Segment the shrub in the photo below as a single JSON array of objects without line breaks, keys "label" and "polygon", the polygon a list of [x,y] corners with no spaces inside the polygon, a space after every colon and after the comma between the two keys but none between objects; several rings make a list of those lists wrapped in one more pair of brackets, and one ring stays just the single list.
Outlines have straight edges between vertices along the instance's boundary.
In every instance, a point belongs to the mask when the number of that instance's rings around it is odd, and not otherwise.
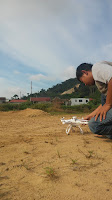
[{"label": "shrub", "polygon": [[6,103],[0,104],[0,111],[5,111],[18,110],[23,110],[31,106],[32,103],[30,102],[26,102],[24,103],[18,104]]},{"label": "shrub", "polygon": [[67,106],[63,105],[61,106],[63,110],[67,111],[67,112],[71,111],[72,112],[91,112],[96,109],[99,105],[96,101],[91,101],[86,104],[77,105],[73,106]]},{"label": "shrub", "polygon": [[49,103],[34,103],[36,104],[32,104],[31,107],[33,109],[38,109],[48,112],[49,108],[51,108],[52,105]]}]

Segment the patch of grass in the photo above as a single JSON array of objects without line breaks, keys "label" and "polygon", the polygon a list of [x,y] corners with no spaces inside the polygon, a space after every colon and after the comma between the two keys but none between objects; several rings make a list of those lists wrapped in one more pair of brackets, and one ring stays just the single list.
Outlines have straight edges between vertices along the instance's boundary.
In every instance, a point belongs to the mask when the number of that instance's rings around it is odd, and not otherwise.
[{"label": "patch of grass", "polygon": [[73,165],[77,163],[77,159],[75,159],[75,160],[71,158],[72,164]]},{"label": "patch of grass", "polygon": [[26,151],[23,152],[26,154],[32,154]]},{"label": "patch of grass", "polygon": [[32,104],[30,108],[34,109],[38,109],[48,112],[49,109],[50,111],[51,105],[52,107],[51,103],[34,103],[36,104]]},{"label": "patch of grass", "polygon": [[48,177],[52,178],[56,178],[56,174],[54,169],[51,167],[47,167],[46,166],[45,171]]},{"label": "patch of grass", "polygon": [[7,176],[5,176],[1,177],[0,175],[0,182],[2,180],[6,180],[10,178]]},{"label": "patch of grass", "polygon": [[83,154],[86,158],[90,158],[94,156],[93,155],[94,151],[91,150],[90,152],[90,150],[88,151],[89,155],[84,153],[84,152],[79,149],[78,150],[79,152]]},{"label": "patch of grass", "polygon": [[56,142],[58,142],[58,138],[56,136],[55,140],[56,138]]},{"label": "patch of grass", "polygon": [[27,170],[31,170],[31,168],[26,164],[24,162],[22,166],[26,168]]},{"label": "patch of grass", "polygon": [[87,152],[89,153],[88,158],[94,157],[93,156],[94,151],[92,150]]},{"label": "patch of grass", "polygon": [[23,168],[21,167],[23,167],[27,169],[28,170],[32,170],[32,168],[27,165],[29,164],[27,164],[23,162],[24,163],[14,166],[17,167]]},{"label": "patch of grass", "polygon": [[[1,193],[0,191],[0,199],[1,199],[5,197],[10,194],[10,192],[5,192]],[[7,198],[5,198],[5,199],[6,199]]]},{"label": "patch of grass", "polygon": [[91,144],[90,143],[87,139],[83,138],[84,143],[84,147],[86,147],[87,144]]},{"label": "patch of grass", "polygon": [[[27,102],[19,104],[7,103],[0,104],[0,111],[9,111],[14,110],[12,111],[19,110],[23,110],[28,108],[35,109],[39,109],[49,113],[52,115],[59,115],[76,114],[74,115],[81,114],[83,111],[83,115],[86,111],[86,113],[90,113],[91,111],[90,106],[83,104],[85,105],[73,106],[66,106],[64,105],[60,107],[54,106],[52,102],[50,103],[36,103],[34,104],[29,101],[27,101]],[[36,116],[31,116],[34,117]]]},{"label": "patch of grass", "polygon": [[81,184],[77,182],[76,181],[75,186],[80,187],[83,185]]},{"label": "patch of grass", "polygon": [[5,165],[6,163],[1,162],[0,165],[1,166]]},{"label": "patch of grass", "polygon": [[31,108],[29,107],[33,104],[32,103],[28,101],[28,102],[23,103],[19,104],[15,103],[16,104],[10,103],[4,103],[0,104],[0,111],[9,111],[14,110],[12,111],[19,110],[23,110],[27,108]]},{"label": "patch of grass", "polygon": [[57,154],[60,159],[60,154],[58,150],[57,149]]}]

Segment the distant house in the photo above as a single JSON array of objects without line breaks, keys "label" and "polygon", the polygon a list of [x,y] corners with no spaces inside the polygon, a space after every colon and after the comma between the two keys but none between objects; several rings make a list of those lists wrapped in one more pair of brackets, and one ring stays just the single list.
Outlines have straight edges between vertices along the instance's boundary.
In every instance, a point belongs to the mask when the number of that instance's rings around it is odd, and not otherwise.
[{"label": "distant house", "polygon": [[85,98],[72,98],[70,99],[71,103],[71,106],[77,105],[86,104],[91,100],[93,99]]},{"label": "distant house", "polygon": [[69,105],[69,100],[67,99],[60,99],[59,97],[55,97],[52,101],[53,103],[53,105],[58,106],[59,105],[63,105],[61,104],[65,105]]},{"label": "distant house", "polygon": [[55,97],[52,101],[55,105],[55,103],[58,104],[64,104],[65,101],[64,100],[59,98],[60,97]]},{"label": "distant house", "polygon": [[49,97],[30,97],[30,101],[34,103],[46,103],[46,102],[50,103],[51,102],[51,98]]},{"label": "distant house", "polygon": [[18,99],[14,99],[9,102],[10,103],[18,104],[27,102],[27,100]]},{"label": "distant house", "polygon": [[0,97],[0,103],[5,103],[6,102],[6,98],[4,97]]}]

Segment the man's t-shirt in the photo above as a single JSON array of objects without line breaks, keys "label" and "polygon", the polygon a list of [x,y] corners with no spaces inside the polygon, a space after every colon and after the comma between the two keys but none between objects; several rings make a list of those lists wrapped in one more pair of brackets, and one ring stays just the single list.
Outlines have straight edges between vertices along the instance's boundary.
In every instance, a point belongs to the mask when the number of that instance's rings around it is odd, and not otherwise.
[{"label": "man's t-shirt", "polygon": [[95,81],[95,83],[99,91],[105,95],[107,95],[108,82],[109,82],[112,77],[112,62],[103,61],[101,62],[95,63],[92,67],[92,74]]}]

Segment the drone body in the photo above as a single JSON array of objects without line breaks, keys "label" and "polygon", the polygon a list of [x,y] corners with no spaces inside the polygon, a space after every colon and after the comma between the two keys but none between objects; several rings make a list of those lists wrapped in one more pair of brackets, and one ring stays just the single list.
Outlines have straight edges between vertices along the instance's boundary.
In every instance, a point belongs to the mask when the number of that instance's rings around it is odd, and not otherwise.
[{"label": "drone body", "polygon": [[65,119],[64,117],[62,118],[61,119],[62,124],[69,124],[67,128],[66,129],[66,134],[68,135],[72,127],[78,127],[79,128],[81,133],[83,134],[83,131],[81,127],[79,126],[82,125],[87,125],[88,124],[88,120],[81,119],[77,119],[77,117],[75,116],[70,119],[66,120]]}]

